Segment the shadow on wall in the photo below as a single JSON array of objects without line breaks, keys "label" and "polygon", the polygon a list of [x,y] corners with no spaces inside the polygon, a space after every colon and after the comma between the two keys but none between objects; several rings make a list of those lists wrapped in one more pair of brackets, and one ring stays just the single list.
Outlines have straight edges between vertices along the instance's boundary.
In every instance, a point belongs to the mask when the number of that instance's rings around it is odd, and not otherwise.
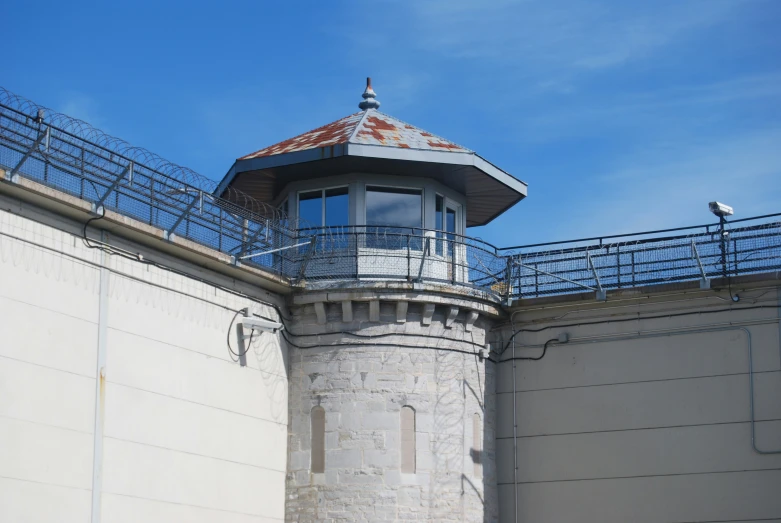
[{"label": "shadow on wall", "polygon": [[435,360],[435,375],[437,386],[437,395],[433,411],[434,425],[431,435],[432,439],[433,473],[431,480],[430,517],[436,520],[451,517],[457,511],[466,516],[465,521],[476,521],[475,516],[482,513],[482,521],[489,522],[497,521],[496,502],[486,498],[486,490],[491,495],[495,489],[490,475],[484,475],[483,464],[485,456],[483,442],[494,436],[486,425],[484,385],[481,381],[484,367],[475,359],[474,365],[469,356],[450,352],[437,352]]},{"label": "shadow on wall", "polygon": [[288,420],[288,379],[287,375],[288,363],[288,350],[281,334],[264,333],[254,339],[249,347],[260,371],[261,376],[269,403],[273,420],[280,423],[287,424]]}]

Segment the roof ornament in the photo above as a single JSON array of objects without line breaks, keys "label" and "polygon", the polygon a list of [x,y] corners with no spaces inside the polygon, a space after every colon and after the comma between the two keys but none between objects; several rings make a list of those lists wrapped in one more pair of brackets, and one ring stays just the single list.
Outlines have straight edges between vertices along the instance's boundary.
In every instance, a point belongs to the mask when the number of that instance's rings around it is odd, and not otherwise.
[{"label": "roof ornament", "polygon": [[359,103],[359,108],[363,110],[374,109],[378,109],[380,106],[380,102],[375,99],[376,95],[373,89],[371,83],[371,78],[367,76],[367,85],[365,90],[362,96],[364,100]]}]

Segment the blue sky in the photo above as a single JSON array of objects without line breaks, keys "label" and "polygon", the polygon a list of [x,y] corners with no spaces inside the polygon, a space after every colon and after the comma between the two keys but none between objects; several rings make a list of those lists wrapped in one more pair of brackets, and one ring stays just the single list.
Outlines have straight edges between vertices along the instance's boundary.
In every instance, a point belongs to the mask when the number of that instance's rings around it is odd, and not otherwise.
[{"label": "blue sky", "polygon": [[737,218],[781,211],[781,4],[778,0],[516,1],[467,2],[462,0],[342,2],[125,2],[97,3],[6,0],[3,7],[3,57],[0,63],[0,86],[72,116],[218,180],[237,157],[357,111],[365,77],[372,76],[383,111],[470,148],[529,184],[529,197],[486,227],[470,229],[469,233],[504,246],[711,222],[706,203],[714,198],[735,206]]}]

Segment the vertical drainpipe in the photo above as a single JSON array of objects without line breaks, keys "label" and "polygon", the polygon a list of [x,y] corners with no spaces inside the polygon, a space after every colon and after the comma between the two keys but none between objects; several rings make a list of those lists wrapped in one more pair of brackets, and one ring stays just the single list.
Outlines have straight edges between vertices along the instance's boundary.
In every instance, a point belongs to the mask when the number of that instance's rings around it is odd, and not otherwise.
[{"label": "vertical drainpipe", "polygon": [[781,365],[781,285],[775,288],[777,293],[778,313],[778,322],[779,344],[779,362]]},{"label": "vertical drainpipe", "polygon": [[[512,351],[513,365],[512,369],[513,375],[513,447],[514,464],[513,489],[514,499],[514,519],[515,523],[518,523],[518,493],[517,489],[518,479],[518,465],[517,442],[517,410],[516,387],[516,363],[515,338],[513,335],[512,342]],[[512,331],[515,332],[515,331],[511,316]]]},{"label": "vertical drainpipe", "polygon": [[[110,274],[107,266],[110,254],[101,251],[99,294],[99,306],[97,352],[94,424],[92,496],[91,523],[101,523],[101,498],[103,454],[103,433],[105,414],[106,370],[107,338],[108,292]],[[106,232],[101,231],[101,241],[106,243],[108,239]]]}]

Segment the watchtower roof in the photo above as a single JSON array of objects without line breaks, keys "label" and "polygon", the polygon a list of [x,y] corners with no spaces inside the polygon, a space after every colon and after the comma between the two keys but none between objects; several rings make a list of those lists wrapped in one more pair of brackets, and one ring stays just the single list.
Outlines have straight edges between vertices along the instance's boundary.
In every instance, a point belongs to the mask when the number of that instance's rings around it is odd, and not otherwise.
[{"label": "watchtower roof", "polygon": [[350,115],[323,126],[241,157],[239,160],[244,160],[313,149],[341,144],[360,144],[432,151],[444,151],[473,153],[473,151],[374,109],[368,109]]},{"label": "watchtower roof", "polygon": [[484,225],[526,196],[527,192],[526,184],[482,158],[472,150],[379,111],[380,104],[371,85],[371,79],[367,79],[367,86],[358,105],[362,110],[320,127],[238,158],[215,192],[221,195],[228,186],[233,186],[261,201],[272,202],[289,182],[349,173],[369,173],[432,178],[467,196],[467,225]]}]

